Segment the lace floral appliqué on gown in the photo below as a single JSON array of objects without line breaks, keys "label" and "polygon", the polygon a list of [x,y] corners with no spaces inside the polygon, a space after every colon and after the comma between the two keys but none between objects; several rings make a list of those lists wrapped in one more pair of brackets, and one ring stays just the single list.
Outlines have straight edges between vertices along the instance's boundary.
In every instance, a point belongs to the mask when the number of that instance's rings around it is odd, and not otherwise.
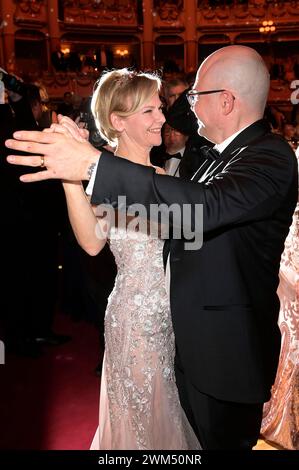
[{"label": "lace floral appliqu\u00e9 on gown", "polygon": [[292,224],[288,235],[285,242],[285,248],[281,258],[280,271],[280,282],[278,290],[278,294],[280,299],[280,305],[279,324],[282,336],[282,342],[278,369],[275,382],[273,386],[271,400],[264,407],[264,413],[261,431],[264,438],[285,448],[291,450],[299,450],[299,200],[293,216]]},{"label": "lace floral appliqu\u00e9 on gown", "polygon": [[166,291],[162,255],[163,245],[162,241],[137,232],[133,233],[120,228],[112,228],[110,235],[110,247],[115,257],[118,269],[115,285],[108,301],[105,319],[105,351],[100,396],[100,409],[99,426],[90,449],[112,450],[117,449],[142,449],[165,450],[196,449],[201,448],[180,405],[174,374],[174,356],[175,352],[174,337],[171,321],[169,299]]}]

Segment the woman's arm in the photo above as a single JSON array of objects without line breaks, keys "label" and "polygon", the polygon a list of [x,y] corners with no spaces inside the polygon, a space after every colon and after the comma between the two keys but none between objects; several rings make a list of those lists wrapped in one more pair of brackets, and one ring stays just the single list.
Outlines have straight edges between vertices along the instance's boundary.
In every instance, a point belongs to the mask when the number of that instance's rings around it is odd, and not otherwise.
[{"label": "woman's arm", "polygon": [[87,196],[86,195],[81,182],[74,182],[64,181],[63,186],[65,193],[69,218],[73,231],[79,244],[89,255],[94,256],[98,254],[103,248],[107,240],[107,235],[109,228],[109,223],[106,218],[97,218]]}]

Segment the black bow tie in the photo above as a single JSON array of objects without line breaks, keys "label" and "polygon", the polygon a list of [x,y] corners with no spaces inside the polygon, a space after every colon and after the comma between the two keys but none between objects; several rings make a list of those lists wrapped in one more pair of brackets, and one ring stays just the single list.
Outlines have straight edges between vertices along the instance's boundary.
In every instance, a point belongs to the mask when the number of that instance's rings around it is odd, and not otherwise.
[{"label": "black bow tie", "polygon": [[219,157],[220,156],[220,152],[216,149],[212,148],[208,146],[204,146],[200,147],[200,152],[204,157],[213,161],[217,160]]},{"label": "black bow tie", "polygon": [[180,152],[174,154],[170,154],[166,152],[165,155],[165,160],[167,161],[174,158],[175,159],[181,160],[182,156]]}]

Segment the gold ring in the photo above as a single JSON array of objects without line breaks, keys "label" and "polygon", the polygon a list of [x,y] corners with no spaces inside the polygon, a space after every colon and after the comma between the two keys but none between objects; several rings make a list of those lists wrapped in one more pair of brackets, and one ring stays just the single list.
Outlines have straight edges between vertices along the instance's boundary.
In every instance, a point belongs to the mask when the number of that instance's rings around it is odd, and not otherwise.
[{"label": "gold ring", "polygon": [[42,168],[46,167],[45,166],[45,160],[44,156],[41,156],[40,159],[41,159],[40,166]]}]

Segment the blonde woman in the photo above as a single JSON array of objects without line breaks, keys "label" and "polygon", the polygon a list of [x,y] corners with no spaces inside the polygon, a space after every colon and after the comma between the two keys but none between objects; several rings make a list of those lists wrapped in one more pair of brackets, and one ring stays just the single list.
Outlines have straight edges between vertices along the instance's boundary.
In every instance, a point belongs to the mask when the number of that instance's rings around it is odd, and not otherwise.
[{"label": "blonde woman", "polygon": [[[136,224],[132,229],[132,218],[127,217],[125,225],[119,223],[121,216],[103,217],[106,212],[91,207],[81,183],[63,182],[70,220],[79,245],[91,255],[96,255],[108,241],[116,260],[118,271],[114,288],[109,298],[105,318],[105,352],[101,384],[99,425],[91,449],[199,449],[198,442],[181,408],[174,376],[174,363],[175,345],[170,312],[169,297],[166,290],[162,257],[163,241],[157,237],[150,236],[146,230],[136,231]],[[101,134],[110,144],[115,146],[115,155],[142,165],[151,166],[149,153],[152,147],[161,144],[161,129],[165,120],[159,96],[161,84],[159,78],[150,74],[133,72],[123,69],[105,73],[100,80],[92,100],[92,111]],[[64,118],[64,125],[73,131],[71,122]],[[101,212],[101,218],[95,216]]]}]

